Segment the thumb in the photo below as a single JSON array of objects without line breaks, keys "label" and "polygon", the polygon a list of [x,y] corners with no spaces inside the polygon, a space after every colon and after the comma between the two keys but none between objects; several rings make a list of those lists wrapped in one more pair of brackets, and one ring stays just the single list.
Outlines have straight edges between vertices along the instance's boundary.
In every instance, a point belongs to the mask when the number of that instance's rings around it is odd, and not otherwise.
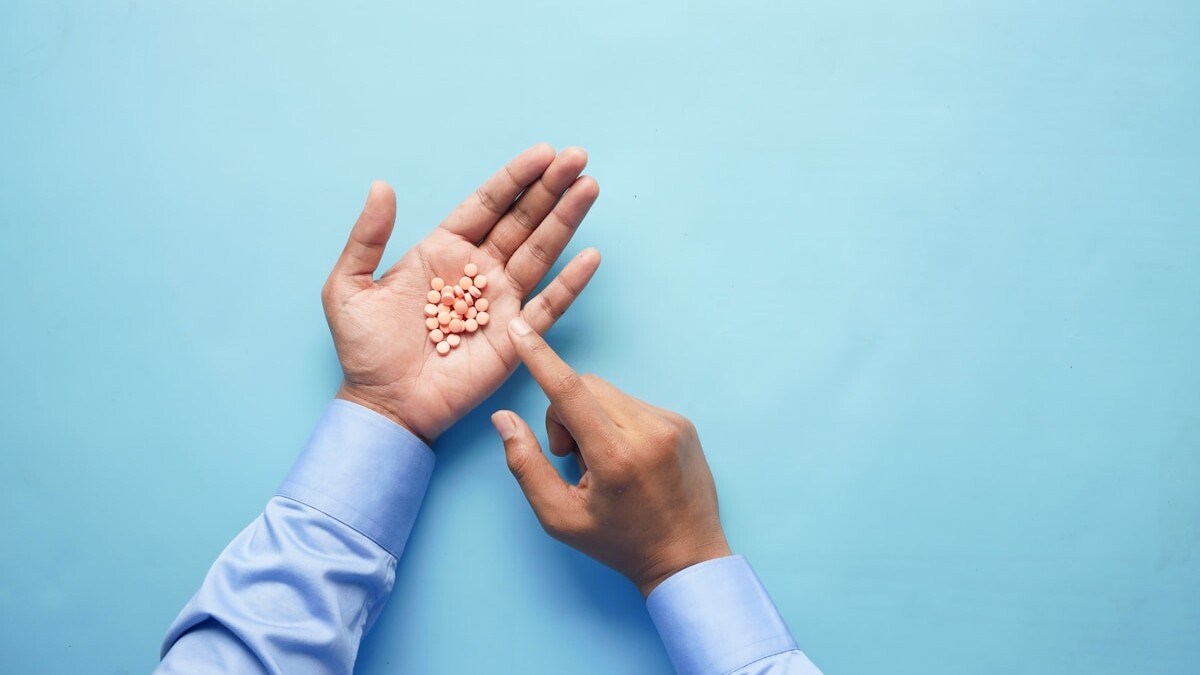
[{"label": "thumb", "polygon": [[349,278],[373,275],[378,266],[394,225],[396,212],[396,197],[391,187],[382,181],[375,181],[371,186],[363,209],[349,236],[347,243],[333,270],[332,278]]},{"label": "thumb", "polygon": [[513,412],[501,410],[493,414],[491,419],[504,444],[507,463],[535,514],[546,530],[553,536],[557,536],[572,512],[569,492],[570,488],[563,480],[543,452],[532,430],[526,422]]}]

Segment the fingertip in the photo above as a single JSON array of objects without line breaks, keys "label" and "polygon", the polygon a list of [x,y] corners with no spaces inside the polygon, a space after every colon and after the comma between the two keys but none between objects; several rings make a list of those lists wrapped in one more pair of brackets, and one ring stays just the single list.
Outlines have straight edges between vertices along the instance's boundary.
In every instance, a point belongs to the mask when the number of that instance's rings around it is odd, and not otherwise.
[{"label": "fingertip", "polygon": [[556,152],[554,148],[551,144],[544,142],[539,142],[527,149],[524,153],[535,159],[544,160],[544,163],[548,164],[554,159]]},{"label": "fingertip", "polygon": [[376,198],[385,196],[393,191],[390,184],[385,181],[378,179],[371,181],[368,193],[368,198]]},{"label": "fingertip", "polygon": [[587,163],[589,158],[586,150],[578,146],[571,146],[564,149],[558,156],[561,161],[569,162],[572,166],[579,166],[581,171]]},{"label": "fingertip", "polygon": [[502,440],[506,442],[512,439],[517,434],[517,427],[514,413],[506,410],[501,410],[494,412],[491,416],[491,420]]},{"label": "fingertip", "polygon": [[589,200],[593,201],[599,196],[600,190],[598,181],[592,176],[585,175],[578,178],[572,188],[584,196]]},{"label": "fingertip", "polygon": [[578,254],[578,258],[584,263],[589,265],[593,270],[599,267],[602,261],[602,257],[598,249],[593,247],[586,248]]},{"label": "fingertip", "polygon": [[531,326],[521,317],[517,316],[510,321],[507,327],[510,334],[518,338],[523,338],[533,333]]}]

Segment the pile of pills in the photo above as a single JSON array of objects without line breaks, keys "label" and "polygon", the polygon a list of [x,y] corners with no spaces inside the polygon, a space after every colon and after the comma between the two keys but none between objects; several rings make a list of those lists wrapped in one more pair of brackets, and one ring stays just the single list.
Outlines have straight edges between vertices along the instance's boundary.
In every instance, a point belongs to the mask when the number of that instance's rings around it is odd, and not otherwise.
[{"label": "pile of pills", "polygon": [[424,306],[425,324],[429,331],[429,339],[434,343],[437,353],[444,356],[462,343],[463,333],[473,333],[488,323],[490,317],[487,311],[490,302],[482,296],[488,282],[487,277],[479,272],[477,265],[469,263],[463,268],[464,275],[453,287],[440,277],[433,278],[430,283],[431,290],[427,294],[428,304]]}]

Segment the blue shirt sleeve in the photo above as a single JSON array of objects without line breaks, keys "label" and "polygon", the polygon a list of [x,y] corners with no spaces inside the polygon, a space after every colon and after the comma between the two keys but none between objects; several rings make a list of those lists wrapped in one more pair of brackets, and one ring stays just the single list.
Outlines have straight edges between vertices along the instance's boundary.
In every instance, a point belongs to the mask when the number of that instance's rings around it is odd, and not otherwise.
[{"label": "blue shirt sleeve", "polygon": [[821,675],[819,671],[800,650],[764,587],[744,557],[736,555],[707,561],[687,568],[670,577],[651,592],[646,606],[679,675]]},{"label": "blue shirt sleeve", "polygon": [[434,466],[434,454],[419,439],[384,417],[355,404],[336,399],[328,405],[300,457],[264,512],[229,544],[211,568],[201,587],[170,626],[157,673],[351,673],[362,637],[376,619],[393,587],[395,566],[414,523]]}]

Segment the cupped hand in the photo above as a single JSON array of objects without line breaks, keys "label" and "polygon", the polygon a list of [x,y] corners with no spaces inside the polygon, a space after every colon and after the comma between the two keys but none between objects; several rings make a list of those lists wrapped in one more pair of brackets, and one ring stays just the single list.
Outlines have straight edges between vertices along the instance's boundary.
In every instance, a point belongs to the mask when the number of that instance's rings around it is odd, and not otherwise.
[{"label": "cupped hand", "polygon": [[[518,315],[540,333],[547,331],[576,299],[601,262],[598,252],[590,248],[575,256],[540,294],[526,301],[560,255],[599,194],[598,184],[591,177],[579,177],[588,159],[584,150],[570,147],[557,155],[548,145],[537,145],[521,153],[479,188],[377,280],[374,276],[395,223],[396,195],[386,183],[375,182],[345,247],[322,291],[322,301],[345,377],[337,395],[387,416],[429,443],[498,388],[519,363],[505,326]],[[423,314],[431,279],[438,276],[454,284],[470,261],[490,280],[483,294],[489,301],[490,323],[464,338],[459,346],[444,357],[435,352]]]},{"label": "cupped hand", "polygon": [[646,596],[664,580],[691,565],[731,554],[719,518],[716,488],[695,428],[686,418],[631,397],[597,376],[576,374],[529,325],[515,319],[508,328],[516,351],[551,402],[545,420],[551,451],[560,456],[575,453],[583,474],[575,486],[565,482],[548,460],[529,426],[511,411],[497,411],[491,418],[505,445],[507,462],[543,528],[552,536],[626,575]]}]

